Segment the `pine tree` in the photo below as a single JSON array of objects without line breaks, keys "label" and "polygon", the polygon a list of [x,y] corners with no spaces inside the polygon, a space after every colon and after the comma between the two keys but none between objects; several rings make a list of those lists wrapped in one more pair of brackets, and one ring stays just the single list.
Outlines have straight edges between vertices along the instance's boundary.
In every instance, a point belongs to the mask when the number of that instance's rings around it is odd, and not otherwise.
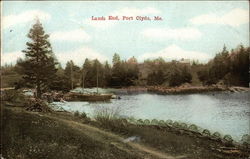
[{"label": "pine tree", "polygon": [[44,90],[47,89],[52,82],[55,76],[56,70],[56,60],[52,50],[50,42],[48,41],[49,35],[44,33],[45,32],[42,25],[38,19],[37,18],[36,22],[30,30],[27,36],[27,37],[31,39],[31,41],[26,43],[27,47],[26,50],[21,51],[25,53],[25,59],[20,65],[22,68],[23,77],[25,81],[26,82],[31,84],[35,86],[36,88],[36,96],[41,99],[41,95]]}]

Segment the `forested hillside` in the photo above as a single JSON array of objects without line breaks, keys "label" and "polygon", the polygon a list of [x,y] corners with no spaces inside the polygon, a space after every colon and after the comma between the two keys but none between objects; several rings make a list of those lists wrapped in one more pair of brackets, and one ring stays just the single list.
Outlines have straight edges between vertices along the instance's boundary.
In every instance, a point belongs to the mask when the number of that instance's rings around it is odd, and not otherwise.
[{"label": "forested hillside", "polygon": [[[249,58],[250,48],[241,45],[229,52],[225,46],[221,52],[217,53],[215,57],[205,64],[194,61],[190,63],[182,63],[178,61],[165,61],[164,59],[160,58],[152,60],[146,60],[140,64],[135,57],[123,61],[116,52],[113,57],[112,64],[110,64],[106,61],[105,63],[101,63],[97,60],[83,59],[84,63],[82,66],[75,65],[73,61],[68,61],[64,69],[60,64],[55,64],[57,70],[55,76],[51,81],[49,89],[58,90],[63,90],[67,91],[73,88],[81,86],[88,87],[96,87],[97,81],[97,74],[98,76],[98,87],[117,87],[140,86],[150,86],[154,85],[173,86],[178,86],[188,82],[192,85],[200,85],[222,84],[230,86],[248,86],[249,80]],[[23,76],[22,71],[20,71],[23,60],[19,59],[16,65],[6,65],[1,67],[2,79],[2,87],[32,87],[32,84],[23,81]]]}]

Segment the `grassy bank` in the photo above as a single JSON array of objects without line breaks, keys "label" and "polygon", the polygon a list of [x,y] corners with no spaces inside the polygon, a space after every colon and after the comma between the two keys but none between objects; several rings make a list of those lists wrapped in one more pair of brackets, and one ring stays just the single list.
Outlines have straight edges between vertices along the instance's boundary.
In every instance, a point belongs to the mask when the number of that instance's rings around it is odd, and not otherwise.
[{"label": "grassy bank", "polygon": [[[3,155],[5,158],[30,159],[36,158],[37,159],[47,158],[52,159],[85,158],[89,159],[96,158],[108,158],[112,159],[135,158],[187,158],[202,159],[225,158],[231,159],[246,157],[250,154],[249,149],[242,149],[216,141],[209,140],[208,138],[199,138],[193,135],[168,130],[158,126],[134,125],[119,119],[102,119],[100,118],[96,121],[91,121],[87,118],[65,112],[49,112],[45,113],[31,112],[27,111],[22,107],[6,106],[2,106],[3,113],[1,117],[3,119],[2,132]],[[130,136],[137,136],[138,140],[129,142],[125,142]],[[221,151],[226,148],[230,150],[226,151]]]},{"label": "grassy bank", "polygon": [[[2,131],[3,157],[9,159],[46,159],[44,158],[53,159],[78,159],[82,158],[91,159],[99,158],[108,159],[106,158],[115,159],[120,158],[125,159],[130,158],[134,159],[143,158],[140,153],[132,150],[129,146],[124,144],[116,138],[100,133],[91,127],[84,126],[81,120],[75,118],[69,114],[55,114],[33,113],[25,111],[21,108],[4,108],[2,118],[4,122],[2,126],[3,130]],[[115,146],[114,143],[118,143],[122,146]],[[128,148],[130,151],[126,152]]]},{"label": "grassy bank", "polygon": [[227,142],[217,139],[214,140],[207,136],[177,128],[179,124],[172,123],[172,126],[166,125],[161,125],[160,121],[149,122],[159,124],[146,124],[150,121],[143,121],[139,120],[134,124],[124,119],[116,118],[116,112],[102,111],[96,113],[95,120],[91,120],[84,114],[77,113],[73,114],[66,112],[56,112],[46,107],[42,101],[33,101],[26,97],[12,90],[5,95],[1,104],[1,118],[3,122],[1,122],[2,146],[2,153],[4,158],[11,159],[42,159],[46,158],[51,159],[78,159],[82,158],[91,159],[100,159],[104,158],[115,159],[136,159],[145,158],[149,159],[166,158],[176,159],[180,158],[185,159],[237,159],[248,158],[250,155],[250,150],[248,146],[236,145],[231,142]]}]

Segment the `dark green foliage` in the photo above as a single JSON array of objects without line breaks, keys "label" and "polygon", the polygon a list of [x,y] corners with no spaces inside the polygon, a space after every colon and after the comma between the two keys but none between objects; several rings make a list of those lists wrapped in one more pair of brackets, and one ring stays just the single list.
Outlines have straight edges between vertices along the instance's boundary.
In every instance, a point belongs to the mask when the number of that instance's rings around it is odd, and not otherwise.
[{"label": "dark green foliage", "polygon": [[81,116],[80,115],[79,111],[75,111],[77,112],[74,112],[74,116],[77,117]]},{"label": "dark green foliage", "polygon": [[221,138],[221,134],[219,132],[215,132],[215,134],[214,132],[212,136],[216,138]]},{"label": "dark green foliage", "polygon": [[26,43],[27,47],[26,50],[22,50],[25,54],[25,59],[23,60],[19,60],[17,63],[18,71],[22,76],[25,82],[36,87],[37,93],[37,97],[40,98],[43,91],[47,90],[51,84],[54,79],[56,71],[55,67],[56,63],[54,55],[51,46],[50,42],[48,41],[49,35],[44,32],[43,28],[41,23],[40,23],[38,19],[37,21],[30,30],[27,36],[31,39],[31,41]]},{"label": "dark green foliage", "polygon": [[232,142],[233,140],[231,136],[232,135],[226,135],[222,138],[228,142]]},{"label": "dark green foliage", "polygon": [[150,124],[150,120],[146,119],[144,120],[144,124],[149,125]]},{"label": "dark green foliage", "polygon": [[87,114],[84,112],[82,113],[81,113],[80,117],[84,119],[87,118]]},{"label": "dark green foliage", "polygon": [[241,45],[237,48],[238,49],[233,50],[229,53],[226,49],[225,45],[223,49],[220,53],[216,54],[215,58],[208,63],[209,64],[201,65],[199,72],[198,70],[198,76],[201,81],[205,84],[209,85],[211,84],[215,84],[221,81],[223,82],[223,84],[229,85],[248,86],[249,80],[249,59],[250,49],[249,47],[245,48]]},{"label": "dark green foliage", "polygon": [[144,62],[144,65],[150,67],[148,73],[149,71],[147,78],[147,85],[162,85],[165,83],[170,86],[178,86],[184,83],[191,83],[192,78],[190,65],[188,64],[183,64],[176,61],[168,62],[166,62],[162,59],[161,58],[154,60],[150,61],[150,60]]},{"label": "dark green foliage", "polygon": [[70,90],[71,88],[68,76],[65,75],[65,70],[61,67],[60,63],[57,68],[57,71],[54,78],[56,80],[53,80],[50,86],[49,86],[51,90],[55,90],[60,91],[60,90],[66,92]]},{"label": "dark green foliage", "polygon": [[192,131],[198,132],[198,127],[194,124],[191,125],[187,128]]},{"label": "dark green foliage", "polygon": [[248,134],[244,134],[242,137],[241,141],[243,142],[241,143],[248,144],[250,145],[250,135]]},{"label": "dark green foliage", "polygon": [[173,124],[173,121],[169,119],[169,120],[166,121],[167,125],[169,125],[169,126]]},{"label": "dark green foliage", "polygon": [[11,65],[4,65],[6,66],[2,66],[1,69],[1,86],[2,88],[13,87],[17,84],[18,81],[22,79],[22,78],[16,71],[15,66]]},{"label": "dark green foliage", "polygon": [[127,61],[121,61],[119,55],[115,53],[113,57],[113,63],[112,72],[110,80],[110,86],[114,87],[118,87],[135,85],[135,84],[139,77],[139,70],[137,60],[133,57],[131,58]]},{"label": "dark green foliage", "polygon": [[66,83],[65,83],[67,88],[72,89],[78,86],[80,86],[80,81],[79,83],[80,77],[80,68],[74,64],[75,63],[71,60],[72,61],[68,61],[66,64],[65,70],[64,73],[64,78],[66,79]]},{"label": "dark green foliage", "polygon": [[206,136],[210,136],[211,134],[209,130],[205,129],[204,129],[202,133],[202,134]]},{"label": "dark green foliage", "polygon": [[157,119],[153,119],[151,122],[152,125],[158,125],[158,120]]},{"label": "dark green foliage", "polygon": [[[73,61],[68,61],[64,70],[60,65],[53,67],[54,60],[51,60],[50,71],[46,71],[46,76],[43,70],[47,68],[40,69],[41,77],[38,78],[43,78],[42,83],[40,87],[44,89],[59,90],[68,91],[73,88],[78,87],[97,87],[97,72],[98,74],[98,87],[114,87],[143,86],[149,85],[150,86],[155,86],[157,85],[175,87],[187,83],[191,83],[191,85],[201,85],[201,81],[204,85],[208,85],[220,83],[225,85],[248,86],[249,78],[248,69],[249,71],[249,56],[250,48],[248,47],[239,46],[237,49],[233,50],[229,53],[225,47],[211,60],[206,64],[199,64],[199,62],[195,61],[191,64],[187,63],[182,63],[177,61],[167,62],[163,59],[159,58],[152,60],[147,60],[139,64],[134,56],[126,61],[120,58],[119,54],[115,53],[113,57],[113,63],[112,67],[108,62],[100,63],[96,58],[95,60],[85,59],[82,69],[73,63]],[[27,59],[19,59],[16,66],[3,68],[3,86],[15,86],[17,88],[27,87],[32,88],[36,87],[35,77],[37,73],[33,70],[38,70],[35,66],[30,69],[31,64],[27,63]],[[24,76],[26,77],[21,79],[20,80],[20,75],[29,74],[29,76]],[[27,82],[27,78],[30,77],[29,82]],[[51,77],[52,73],[55,75]],[[14,72],[21,74],[19,75]]]},{"label": "dark green foliage", "polygon": [[172,62],[171,64],[171,68],[169,72],[170,72],[168,77],[169,81],[169,86],[178,86],[184,83],[191,83],[192,77],[191,72],[189,66]]}]

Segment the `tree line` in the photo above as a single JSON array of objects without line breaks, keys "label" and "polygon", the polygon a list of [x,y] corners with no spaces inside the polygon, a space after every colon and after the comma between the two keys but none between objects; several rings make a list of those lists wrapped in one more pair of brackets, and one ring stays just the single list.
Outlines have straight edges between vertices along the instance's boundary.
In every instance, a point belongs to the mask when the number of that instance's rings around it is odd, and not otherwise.
[{"label": "tree line", "polygon": [[[30,41],[26,43],[27,47],[23,52],[25,55],[25,59],[18,59],[16,64],[13,66],[5,66],[1,68],[3,79],[7,83],[11,81],[10,86],[15,86],[16,88],[29,87],[37,89],[37,95],[40,96],[42,92],[49,90],[59,90],[68,91],[74,88],[79,87],[108,87],[148,86],[153,86],[157,85],[170,86],[179,86],[185,83],[191,83],[195,85],[201,84],[206,85],[221,83],[228,85],[248,86],[249,80],[249,57],[250,49],[241,45],[230,52],[225,47],[211,60],[207,64],[202,64],[194,61],[191,63],[183,63],[174,60],[170,62],[168,62],[161,58],[149,60],[139,63],[135,57],[133,57],[127,60],[122,60],[117,52],[113,55],[112,64],[107,62],[101,63],[98,59],[92,60],[88,59],[83,59],[84,62],[82,66],[78,66],[72,61],[68,61],[65,68],[62,67],[54,55],[51,45],[48,40],[49,36],[44,30],[39,20],[37,21],[30,30],[28,34]],[[5,80],[7,76],[11,80]]]},{"label": "tree line", "polygon": [[224,46],[223,50],[221,52],[217,53],[215,57],[210,61],[206,64],[200,65],[201,67],[199,71],[197,73],[199,78],[203,83],[204,85],[208,85],[215,84],[219,82],[223,83],[222,84],[230,86],[230,85],[249,86],[249,61],[250,47],[244,47],[243,45],[239,45],[236,49],[232,49],[231,52],[227,51],[226,47]]}]

